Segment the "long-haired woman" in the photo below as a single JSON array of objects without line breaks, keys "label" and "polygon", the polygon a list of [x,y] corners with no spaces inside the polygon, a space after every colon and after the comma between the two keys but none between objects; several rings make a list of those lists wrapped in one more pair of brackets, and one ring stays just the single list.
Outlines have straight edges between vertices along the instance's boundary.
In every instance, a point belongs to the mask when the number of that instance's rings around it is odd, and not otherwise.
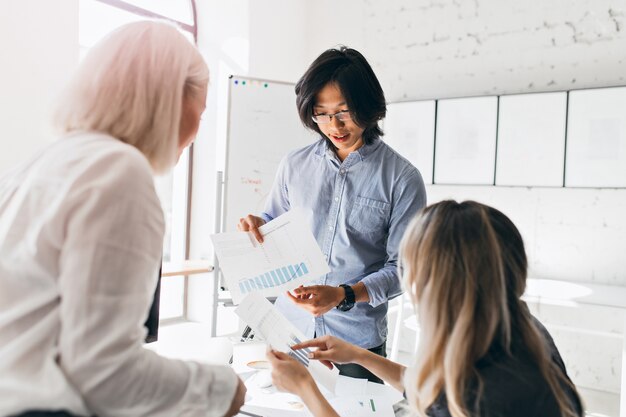
[{"label": "long-haired woman", "polygon": [[156,286],[161,259],[164,228],[163,213],[155,191],[153,175],[172,169],[183,149],[194,140],[205,105],[209,71],[198,50],[174,26],[162,22],[144,21],[121,26],[92,48],[73,77],[56,112],[56,124],[62,134],[60,139],[0,180],[0,416],[68,416],[72,415],[125,416],[233,416],[242,405],[246,389],[231,368],[165,359],[142,347],[146,332],[144,325]]},{"label": "long-haired woman", "polygon": [[[476,202],[443,201],[426,208],[412,221],[403,238],[400,251],[402,271],[405,287],[415,306],[421,328],[417,361],[413,367],[407,368],[333,337],[323,337],[297,345],[292,348],[318,347],[310,356],[330,366],[334,363],[358,363],[406,394],[411,410],[419,416],[444,417],[506,416],[511,417],[582,417],[582,404],[574,386],[569,378],[554,342],[546,330],[530,313],[526,304],[521,298],[526,286],[527,260],[521,235],[512,222],[500,211]],[[323,398],[305,368],[285,354],[271,351],[268,355],[273,366],[273,379],[276,386],[300,395],[317,417],[337,415]]]}]

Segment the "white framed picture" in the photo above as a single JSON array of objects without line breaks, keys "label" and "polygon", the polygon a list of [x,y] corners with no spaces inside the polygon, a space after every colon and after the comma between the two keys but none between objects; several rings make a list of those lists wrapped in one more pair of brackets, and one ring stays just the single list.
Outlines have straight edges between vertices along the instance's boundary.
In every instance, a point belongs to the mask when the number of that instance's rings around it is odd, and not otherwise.
[{"label": "white framed picture", "polygon": [[390,146],[413,164],[420,172],[425,184],[432,184],[433,176],[434,143],[435,127],[435,100],[422,101],[395,103],[388,104],[386,117],[383,126],[385,134],[384,139]]},{"label": "white framed picture", "polygon": [[556,92],[554,93],[544,93],[501,96],[499,106],[496,176],[496,185],[513,186],[563,186],[564,177],[567,92]]},{"label": "white framed picture", "polygon": [[434,184],[463,184],[490,185],[494,184],[496,143],[497,107],[497,97],[477,97],[469,98],[438,100],[437,112],[435,150]]},{"label": "white framed picture", "polygon": [[573,91],[569,93],[568,133],[566,146],[565,187],[626,187],[626,87],[619,87]]}]

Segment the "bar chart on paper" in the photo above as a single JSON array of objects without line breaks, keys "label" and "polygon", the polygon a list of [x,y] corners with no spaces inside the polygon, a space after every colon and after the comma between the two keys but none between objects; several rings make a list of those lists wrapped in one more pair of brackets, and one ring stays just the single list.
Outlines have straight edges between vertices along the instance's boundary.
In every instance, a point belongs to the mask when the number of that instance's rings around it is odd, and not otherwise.
[{"label": "bar chart on paper", "polygon": [[296,210],[292,210],[263,225],[259,229],[263,236],[263,242],[259,243],[251,233],[232,232],[213,235],[212,238],[221,269],[227,282],[234,304],[238,304],[246,295],[257,292],[266,297],[275,297],[300,285],[304,285],[329,272],[329,268],[304,215]]},{"label": "bar chart on paper", "polygon": [[289,265],[275,269],[248,279],[242,280],[239,283],[239,288],[242,294],[246,294],[254,290],[259,290],[281,286],[299,277],[302,277],[310,273],[306,263],[302,262],[298,264]]}]

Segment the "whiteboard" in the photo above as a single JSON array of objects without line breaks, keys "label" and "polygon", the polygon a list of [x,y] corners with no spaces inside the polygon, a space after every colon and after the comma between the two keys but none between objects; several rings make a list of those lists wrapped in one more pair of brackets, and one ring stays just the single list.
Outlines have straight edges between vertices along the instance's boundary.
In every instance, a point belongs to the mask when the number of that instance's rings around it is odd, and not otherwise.
[{"label": "whiteboard", "polygon": [[438,100],[436,128],[434,180],[435,184],[465,184],[494,185],[497,114],[498,97],[476,97],[474,98]]},{"label": "whiteboard", "polygon": [[435,123],[435,100],[425,101],[394,103],[388,104],[386,117],[384,121],[384,139],[386,143],[408,160],[420,171],[425,184],[432,184],[433,172]]},{"label": "whiteboard", "polygon": [[251,214],[259,215],[263,210],[272,186],[280,160],[291,150],[305,146],[315,141],[319,137],[306,129],[301,123],[296,109],[294,84],[232,75],[229,81],[229,96],[226,147],[226,159],[224,177],[224,198],[222,231],[234,231],[241,217]]},{"label": "whiteboard", "polygon": [[570,91],[565,177],[565,185],[569,187],[626,187],[626,87]]},{"label": "whiteboard", "polygon": [[565,92],[513,95],[500,97],[499,109],[496,177],[496,185],[517,186],[563,186],[567,96]]}]

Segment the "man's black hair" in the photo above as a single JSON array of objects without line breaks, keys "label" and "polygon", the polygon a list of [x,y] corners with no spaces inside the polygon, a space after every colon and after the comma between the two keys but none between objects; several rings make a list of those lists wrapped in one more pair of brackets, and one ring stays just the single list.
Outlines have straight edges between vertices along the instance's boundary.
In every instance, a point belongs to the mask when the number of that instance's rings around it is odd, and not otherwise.
[{"label": "man's black hair", "polygon": [[344,46],[326,50],[314,61],[296,84],[295,91],[297,96],[296,102],[300,119],[305,126],[321,135],[334,147],[329,139],[325,137],[317,125],[312,119],[317,94],[329,83],[335,83],[338,87],[345,99],[353,120],[358,126],[364,129],[362,137],[365,144],[370,144],[377,138],[382,137],[383,133],[378,124],[386,115],[386,104],[382,88],[370,65],[360,52]]}]

